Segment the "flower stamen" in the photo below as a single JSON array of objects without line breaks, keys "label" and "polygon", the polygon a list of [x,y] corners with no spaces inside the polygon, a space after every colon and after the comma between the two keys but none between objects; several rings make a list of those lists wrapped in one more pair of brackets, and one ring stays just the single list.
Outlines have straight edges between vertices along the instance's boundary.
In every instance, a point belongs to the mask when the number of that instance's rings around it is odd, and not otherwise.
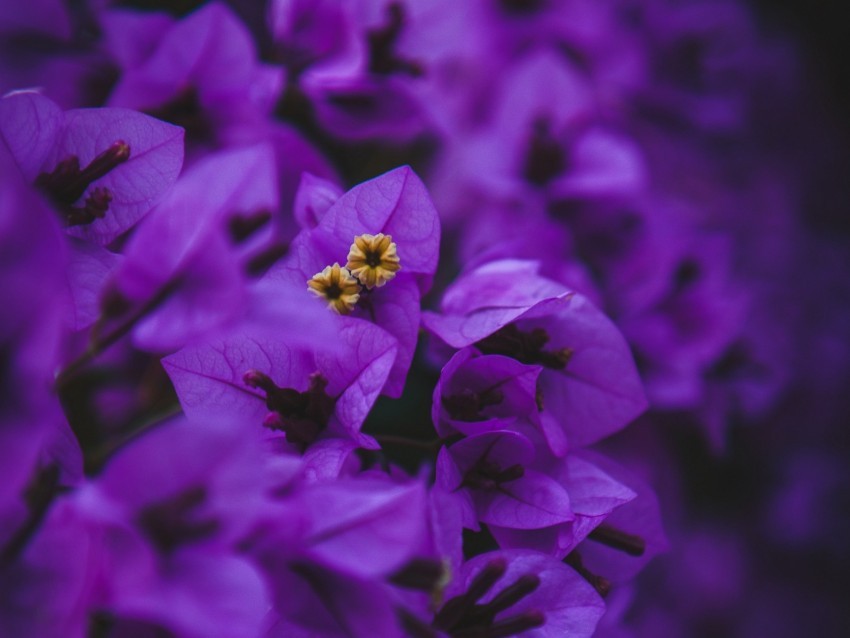
[{"label": "flower stamen", "polygon": [[318,297],[327,301],[328,307],[340,314],[349,314],[360,298],[360,285],[349,270],[336,263],[332,266],[328,266],[314,276],[307,282],[308,290]]},{"label": "flower stamen", "polygon": [[395,277],[396,273],[401,269],[400,260],[397,254],[397,245],[392,240],[392,236],[379,233],[377,235],[365,234],[355,237],[350,249],[346,266],[355,277],[368,289],[382,286]]}]

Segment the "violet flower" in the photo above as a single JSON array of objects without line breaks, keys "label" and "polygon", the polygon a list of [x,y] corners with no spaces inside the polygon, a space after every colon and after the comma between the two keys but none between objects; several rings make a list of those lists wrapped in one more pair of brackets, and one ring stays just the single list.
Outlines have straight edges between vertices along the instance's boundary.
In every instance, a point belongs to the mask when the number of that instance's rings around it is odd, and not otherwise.
[{"label": "violet flower", "polygon": [[[131,42],[144,49],[131,53],[123,52],[121,58],[127,65],[109,98],[109,104],[142,110],[186,128],[191,141],[215,141],[229,126],[258,123],[268,115],[280,90],[283,78],[280,70],[258,62],[255,46],[247,29],[224,3],[210,2],[167,29],[144,15],[106,23],[106,28],[120,29],[107,40],[125,47],[122,37],[124,32],[145,29],[150,35],[145,38],[135,37]],[[155,46],[149,43],[156,38]]]},{"label": "violet flower", "polygon": [[568,61],[552,52],[543,50],[518,59],[502,77],[492,111],[484,124],[461,141],[449,146],[437,175],[439,183],[449,182],[444,190],[438,185],[435,191],[447,193],[438,200],[454,216],[459,215],[467,197],[476,196],[498,201],[531,199],[542,206],[559,201],[591,201],[637,196],[647,184],[647,169],[639,148],[634,141],[599,122],[598,107],[594,102],[591,85]]},{"label": "violet flower", "polygon": [[[0,319],[0,366],[3,370],[0,385],[0,434],[10,455],[7,459],[8,483],[0,499],[0,509],[10,508],[24,514],[22,496],[24,486],[31,481],[34,494],[40,485],[50,493],[61,486],[73,485],[81,479],[81,460],[79,446],[69,431],[66,418],[51,388],[63,345],[65,314],[71,307],[64,278],[68,252],[59,227],[47,202],[27,185],[5,147],[0,146],[0,283],[7,306]],[[6,534],[20,528],[18,515],[0,522],[0,542],[7,540]],[[35,521],[43,512],[36,506],[27,508]]]},{"label": "violet flower", "polygon": [[[591,636],[605,611],[605,605],[597,593],[575,571],[555,559],[531,552],[514,550],[494,552],[480,555],[466,562],[446,593],[453,594],[436,614],[432,624],[439,633],[430,634],[450,637],[471,636],[533,636],[542,638],[560,636]],[[429,635],[424,632],[421,621],[409,620],[408,628],[421,630],[416,635]]]},{"label": "violet flower", "polygon": [[592,443],[620,429],[646,409],[646,402],[637,372],[626,342],[611,322],[580,295],[568,291],[559,285],[540,276],[534,263],[504,260],[481,266],[457,280],[446,292],[441,305],[442,314],[423,312],[423,323],[427,329],[455,348],[475,345],[482,353],[510,356],[524,363],[543,366],[537,387],[542,405],[541,420],[554,419],[567,439],[557,436],[558,428],[544,426],[552,452],[561,457],[568,446],[574,448]]},{"label": "violet flower", "polygon": [[344,321],[367,321],[377,324],[398,341],[398,354],[384,392],[393,398],[401,394],[407,372],[411,364],[419,330],[420,296],[429,288],[435,272],[439,250],[439,219],[423,184],[410,168],[403,167],[357,186],[340,197],[324,214],[315,229],[304,231],[294,240],[288,258],[271,269],[266,277],[271,282],[282,282],[302,286],[333,264],[342,264],[350,254],[355,238],[369,236],[376,238],[380,235],[391,238],[389,249],[396,250],[402,267],[391,281],[369,288],[363,286],[358,294],[357,280],[349,279],[350,307],[343,308],[351,314]]},{"label": "violet flower", "polygon": [[271,436],[291,452],[304,453],[307,466],[318,476],[336,476],[349,453],[357,447],[376,449],[378,445],[372,437],[360,433],[360,427],[385,383],[396,355],[396,345],[383,330],[364,322],[339,324],[332,343],[323,348],[304,349],[290,346],[284,338],[269,329],[241,330],[232,335],[185,348],[163,359],[163,364],[174,384],[186,413],[196,420],[223,414],[247,423],[253,423],[259,436],[263,425],[275,434]]},{"label": "violet flower", "polygon": [[[427,129],[426,117],[412,86],[425,72],[418,61],[406,58],[399,50],[399,44],[410,27],[408,8],[401,2],[364,3],[350,8],[327,3],[312,4],[281,2],[273,5],[271,17],[281,59],[292,71],[291,83],[281,101],[278,112],[285,117],[315,119],[321,128],[339,138],[358,141],[378,138],[394,142],[410,140]],[[292,22],[300,18],[307,27],[301,34],[291,34]]]},{"label": "violet flower", "polygon": [[503,429],[467,437],[441,450],[437,463],[437,481],[442,489],[451,492],[463,489],[468,496],[472,511],[465,512],[464,527],[478,529],[477,521],[510,529],[538,529],[572,521],[574,516],[570,508],[569,496],[563,486],[549,477],[530,468],[535,455],[533,443],[520,434]]},{"label": "violet flower", "polygon": [[280,517],[269,517],[252,537],[249,550],[265,570],[273,592],[275,623],[270,636],[340,636],[401,635],[388,581],[411,560],[423,542],[426,532],[425,490],[419,481],[396,483],[386,479],[362,478],[312,484],[293,493]]},{"label": "violet flower", "polygon": [[514,359],[498,355],[480,355],[476,349],[470,347],[459,350],[443,368],[434,391],[432,409],[432,419],[438,434],[445,439],[457,434],[472,435],[499,429],[512,429],[527,435],[533,430],[541,428],[536,399],[537,382],[543,367],[525,365]]},{"label": "violet flower", "polygon": [[[466,528],[478,529],[478,521],[484,522],[501,547],[533,549],[562,559],[614,510],[635,498],[635,493],[574,452],[561,459],[553,455],[542,432],[536,397],[537,382],[542,366],[529,366],[499,355],[476,355],[472,347],[459,351],[443,369],[435,393],[433,416],[437,429],[448,445],[440,453],[437,465],[437,484],[441,489],[463,498]],[[523,512],[521,525],[504,517],[498,520],[490,514],[491,501],[496,499],[504,510],[513,498],[529,506],[541,507],[540,496],[551,491],[569,497],[559,508],[571,515],[560,521],[546,521],[533,513]],[[526,484],[531,478],[540,484],[532,499]]]},{"label": "violet flower", "polygon": [[26,178],[34,183],[50,200],[69,234],[102,245],[108,243],[137,223],[171,187],[181,168],[183,157],[183,130],[127,109],[79,109],[63,112],[56,104],[35,92],[15,92],[0,100],[0,135]]},{"label": "violet flower", "polygon": [[98,478],[71,497],[76,517],[84,523],[94,544],[89,567],[98,584],[89,606],[112,617],[144,620],[185,636],[253,635],[258,632],[267,607],[265,585],[258,571],[233,549],[268,506],[265,493],[272,487],[258,440],[231,424],[207,418],[201,425],[176,419],[135,440],[112,459]]}]

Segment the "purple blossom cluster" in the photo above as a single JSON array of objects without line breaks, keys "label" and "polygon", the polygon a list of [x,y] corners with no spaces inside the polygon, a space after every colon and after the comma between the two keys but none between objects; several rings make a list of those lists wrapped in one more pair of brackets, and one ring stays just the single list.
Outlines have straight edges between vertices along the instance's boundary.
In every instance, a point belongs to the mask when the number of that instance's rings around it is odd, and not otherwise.
[{"label": "purple blossom cluster", "polygon": [[[743,559],[748,543],[689,503],[706,468],[742,453],[734,423],[776,423],[779,431],[794,432],[786,397],[799,391],[803,406],[847,365],[838,355],[825,373],[810,353],[795,370],[782,346],[808,321],[800,307],[788,309],[788,282],[800,282],[802,227],[793,204],[805,186],[788,149],[770,143],[798,108],[787,77],[796,63],[791,47],[762,36],[752,15],[736,0],[258,0],[244,3],[37,0],[0,11],[0,288],[6,301],[0,320],[0,635],[44,637],[358,637],[467,638],[691,635],[706,615],[731,608],[759,568]],[[784,485],[763,497],[747,528],[782,525],[786,544],[818,538],[818,527],[799,523],[802,512],[846,475],[837,463],[810,472],[821,457],[812,450],[795,457]],[[740,617],[752,632],[779,631],[762,611],[789,594],[780,587]],[[820,349],[839,341],[841,317],[829,312]]]}]

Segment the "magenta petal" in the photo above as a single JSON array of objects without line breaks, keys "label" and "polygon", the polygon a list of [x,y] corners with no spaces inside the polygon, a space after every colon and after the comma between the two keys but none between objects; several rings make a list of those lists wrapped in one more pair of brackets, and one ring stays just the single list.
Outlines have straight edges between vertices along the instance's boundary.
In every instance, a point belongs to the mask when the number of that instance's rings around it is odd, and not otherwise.
[{"label": "magenta petal", "polygon": [[387,383],[397,357],[397,347],[393,340],[382,330],[365,322],[344,322],[337,336],[340,342],[337,352],[332,355],[325,352],[319,352],[316,356],[316,361],[319,368],[331,382],[327,390],[333,394],[339,391],[334,388],[334,381],[338,380],[343,389],[337,403],[335,413],[341,424],[345,424],[345,429],[351,431],[358,430],[378,396]]},{"label": "magenta petal", "polygon": [[583,458],[580,453],[569,456],[566,462],[565,485],[570,494],[573,511],[577,514],[584,517],[593,517],[606,516],[620,506],[633,500],[637,495],[633,490],[613,478],[593,463]]},{"label": "magenta petal", "polygon": [[504,468],[516,464],[525,466],[533,461],[535,454],[533,444],[524,436],[515,432],[502,430],[466,437],[448,448],[452,457],[458,465],[464,472],[473,466],[482,456]]},{"label": "magenta petal", "polygon": [[479,520],[485,523],[516,529],[535,529],[572,521],[574,517],[570,507],[570,499],[565,489],[554,480],[546,475],[526,469],[523,477],[503,484],[494,491],[475,491],[474,499]]},{"label": "magenta petal", "polygon": [[239,417],[245,421],[260,424],[268,411],[262,391],[246,386],[243,377],[248,370],[259,369],[279,385],[297,380],[297,391],[306,390],[309,375],[315,372],[310,355],[304,351],[295,349],[263,332],[258,334],[248,333],[213,340],[199,345],[186,347],[163,359],[162,364],[172,381],[185,411],[190,418],[200,420],[218,414]]},{"label": "magenta petal", "polygon": [[634,499],[636,495],[632,490],[609,476],[592,463],[575,455],[570,455],[562,464],[562,470],[555,478],[564,486],[570,497],[570,506],[576,518],[570,523],[537,530],[518,530],[490,527],[501,547],[527,548],[546,553],[561,559],[574,549],[578,544],[614,510]]},{"label": "magenta petal", "polygon": [[[536,384],[541,370],[540,366],[528,366],[510,358],[498,355],[481,356],[475,348],[467,348],[457,352],[441,371],[440,379],[435,389],[432,410],[432,418],[438,433],[444,437],[458,432],[468,435],[478,434],[487,431],[506,428],[511,425],[537,426],[538,410],[535,400]],[[499,393],[497,404],[482,408],[479,412],[480,420],[468,421],[455,419],[443,403],[446,398],[471,393],[484,393],[494,390]]]},{"label": "magenta petal", "polygon": [[175,386],[183,408],[190,418],[199,420],[217,414],[238,416],[246,421],[261,424],[267,410],[263,393],[244,384],[243,375],[250,369],[260,369],[279,384],[296,381],[298,391],[306,390],[309,374],[315,371],[310,355],[264,333],[246,333],[184,348],[161,361]]},{"label": "magenta petal", "polygon": [[356,316],[371,321],[374,314],[374,324],[384,329],[390,339],[394,337],[398,344],[397,354],[383,393],[393,399],[401,396],[407,375],[411,365],[419,333],[420,315],[420,292],[414,279],[408,275],[401,274],[385,286],[376,290],[372,298],[372,312],[358,308]]},{"label": "magenta petal", "polygon": [[440,227],[439,218],[425,186],[410,167],[402,167],[354,187],[340,198],[326,213],[316,230],[321,236],[320,241],[327,242],[328,247],[343,260],[355,236],[366,233],[373,234],[380,233],[389,234],[397,244],[403,272],[417,274],[420,291],[424,292],[429,286],[437,266],[440,238]]},{"label": "magenta petal", "polygon": [[339,326],[332,352],[319,351],[315,353],[291,346],[270,330],[253,327],[228,337],[185,348],[163,359],[163,364],[174,384],[184,409],[192,418],[202,418],[217,414],[225,414],[257,424],[258,430],[267,412],[264,393],[246,385],[242,377],[248,370],[257,370],[267,375],[280,387],[288,387],[303,393],[308,387],[310,375],[319,371],[328,381],[327,394],[338,397],[332,418],[323,436],[350,438],[372,448],[375,442],[359,433],[360,426],[384,385],[395,355],[396,344],[384,331],[366,322],[355,321]]},{"label": "magenta petal", "polygon": [[[124,506],[131,508],[142,507],[179,491],[188,485],[205,485],[223,492],[240,488],[248,488],[261,492],[262,464],[258,463],[262,450],[258,442],[245,435],[245,430],[236,423],[224,422],[220,419],[207,419],[201,422],[186,421],[181,417],[162,425],[138,439],[114,456],[93,487]],[[239,511],[241,505],[238,501],[228,502],[222,499],[221,506]]]},{"label": "magenta petal", "polygon": [[271,326],[287,335],[287,342],[294,346],[308,347],[317,350],[332,348],[338,325],[337,318],[308,291],[306,286],[293,284],[288,281],[274,281],[264,278],[254,283],[248,290],[248,308],[246,321],[259,327],[267,327]]},{"label": "magenta petal", "polygon": [[540,264],[535,261],[506,259],[484,264],[463,275],[445,293],[441,302],[441,312],[450,315],[464,315],[480,312],[485,312],[492,308],[501,308],[505,310],[527,310],[540,301],[561,297],[568,291],[563,285],[543,277],[539,274]]},{"label": "magenta petal", "polygon": [[103,28],[104,44],[117,64],[125,69],[138,66],[151,54],[163,36],[173,24],[174,20],[170,15],[163,13],[143,13],[130,10],[112,9],[101,12],[100,19]]},{"label": "magenta petal", "polygon": [[573,354],[565,370],[540,375],[540,388],[543,394],[544,410],[554,414],[564,428],[571,448],[588,445],[619,430],[647,409],[648,403],[628,344],[615,325],[583,296],[574,295],[565,309],[545,324],[553,344],[573,348]]},{"label": "magenta petal", "polygon": [[540,265],[536,262],[513,260],[502,260],[486,264],[463,276],[445,292],[441,304],[442,314],[423,312],[423,325],[451,346],[460,348],[473,344],[519,318],[553,313],[566,304],[572,294],[559,284],[539,276],[538,271]]},{"label": "magenta petal", "polygon": [[190,168],[181,178],[169,195],[145,221],[131,239],[125,252],[128,260],[118,274],[121,291],[133,300],[145,300],[154,295],[183,268],[200,253],[209,251],[210,234],[224,233],[224,220],[230,213],[250,213],[277,208],[278,200],[274,171],[274,158],[270,147],[262,144],[232,151],[211,154]]},{"label": "magenta petal", "polygon": [[531,550],[549,555],[556,559],[561,560],[569,553],[570,548],[574,546],[571,527],[576,521],[535,529],[516,529],[492,525],[488,527],[501,548],[508,549],[520,549]]},{"label": "magenta petal", "polygon": [[56,164],[71,155],[77,156],[82,167],[117,142],[124,141],[130,148],[129,159],[111,170],[103,177],[94,181],[89,189],[98,187],[107,188],[112,196],[107,213],[90,224],[69,229],[70,234],[101,244],[106,244],[133,225],[150,210],[174,183],[181,169],[183,160],[183,129],[127,109],[73,109],[65,113],[65,125],[42,170],[52,170]]},{"label": "magenta petal", "polygon": [[254,107],[264,112],[280,89],[282,71],[257,64],[254,43],[247,28],[224,3],[211,2],[175,24],[166,31],[151,54],[144,62],[126,70],[110,97],[110,105],[142,109],[152,108],[167,103],[188,87],[196,88],[203,106],[216,105],[224,112],[231,110],[235,112]]},{"label": "magenta petal", "polygon": [[507,571],[481,601],[486,603],[506,587],[513,584],[521,577],[528,574],[536,575],[540,580],[540,584],[536,590],[496,616],[497,620],[529,611],[541,611],[547,620],[542,627],[525,632],[521,635],[537,638],[588,638],[593,634],[600,619],[605,612],[605,603],[591,586],[571,568],[548,556],[523,550],[506,550],[477,556],[466,563],[459,577],[459,581],[467,586],[479,571],[495,558],[502,558],[508,561]]},{"label": "magenta petal", "polygon": [[41,172],[62,128],[64,116],[60,107],[47,98],[34,91],[19,91],[7,95],[0,100],[0,136],[27,180],[32,182]]},{"label": "magenta petal", "polygon": [[635,557],[588,539],[581,545],[580,550],[584,563],[591,571],[602,575],[614,582],[622,582],[632,578],[654,557],[667,550],[669,545],[663,527],[658,500],[652,488],[619,464],[602,455],[585,451],[581,453],[584,458],[591,461],[614,479],[632,489],[637,495],[634,499],[618,508],[605,519],[605,523],[623,532],[640,537],[645,541],[646,548],[641,556]]},{"label": "magenta petal", "polygon": [[72,241],[67,274],[73,305],[73,313],[70,323],[73,330],[82,330],[92,325],[101,314],[100,297],[105,283],[123,260],[123,256],[91,243],[79,241]]},{"label": "magenta petal", "polygon": [[401,633],[387,589],[374,581],[326,569],[306,562],[291,569],[282,569],[271,575],[275,589],[275,609],[282,617],[276,626],[272,628],[268,635],[273,638],[373,638],[377,636],[389,638],[401,638]]},{"label": "magenta petal", "polygon": [[342,190],[333,182],[304,171],[296,193],[293,213],[300,226],[305,229],[315,228],[330,208],[342,196]]},{"label": "magenta petal", "polygon": [[[309,482],[333,479],[339,476],[342,471],[352,452],[358,448],[358,444],[350,440],[332,438],[317,441],[309,446],[303,456],[303,465],[301,469],[305,480]],[[378,447],[373,438],[372,445],[361,445],[361,447]],[[371,438],[361,434],[364,440]]]},{"label": "magenta petal", "polygon": [[382,480],[359,479],[319,483],[310,487],[302,504],[310,514],[311,527],[307,534],[308,552],[313,559],[339,570],[367,578],[386,576],[400,567],[422,543],[426,534],[425,488],[419,481],[403,484]]},{"label": "magenta petal", "polygon": [[202,250],[179,271],[179,283],[174,292],[138,323],[133,332],[134,343],[138,348],[155,352],[170,352],[198,339],[213,334],[239,319],[245,313],[246,299],[245,283],[240,271],[239,264],[228,243],[221,233],[209,232]]},{"label": "magenta petal", "polygon": [[217,636],[258,635],[269,605],[265,582],[255,567],[246,560],[237,556],[196,554],[177,556],[162,575],[147,588],[127,593],[116,601],[116,612],[128,617],[147,620],[188,636]]},{"label": "magenta petal", "polygon": [[444,497],[454,499],[453,505],[457,508],[462,527],[476,531],[480,529],[472,499],[468,491],[460,488],[463,480],[463,475],[446,447],[442,447],[438,455],[436,465],[436,473],[435,490],[439,490]]}]

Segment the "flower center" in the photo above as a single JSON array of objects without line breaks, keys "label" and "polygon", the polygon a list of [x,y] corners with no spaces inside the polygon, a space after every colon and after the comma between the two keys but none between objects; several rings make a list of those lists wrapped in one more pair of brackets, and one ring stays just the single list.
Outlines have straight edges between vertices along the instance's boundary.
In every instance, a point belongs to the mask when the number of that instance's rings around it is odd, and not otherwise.
[{"label": "flower center", "polygon": [[528,182],[537,186],[544,186],[564,172],[568,168],[567,156],[559,141],[555,139],[551,131],[549,122],[541,117],[533,123],[523,167],[523,176]]},{"label": "flower center", "polygon": [[249,387],[263,389],[266,394],[266,407],[273,412],[264,419],[264,426],[270,429],[284,432],[288,442],[305,447],[313,443],[327,426],[335,407],[336,399],[326,393],[327,379],[319,373],[311,375],[309,388],[304,393],[290,388],[280,388],[265,374],[256,370],[250,370],[243,375],[243,380]]},{"label": "flower center", "polygon": [[551,338],[543,328],[535,328],[528,332],[520,331],[515,324],[511,323],[476,343],[475,346],[484,354],[496,354],[511,357],[523,363],[531,365],[541,365],[547,368],[557,370],[564,370],[569,362],[573,354],[573,349],[564,347],[556,350],[542,350]]},{"label": "flower center", "polygon": [[489,490],[495,489],[504,483],[516,480],[524,476],[524,468],[518,464],[513,465],[503,470],[498,464],[485,458],[481,458],[465,474],[461,486],[478,489]]},{"label": "flower center", "polygon": [[355,237],[350,249],[346,266],[354,277],[368,289],[382,286],[395,277],[396,273],[401,269],[400,262],[397,252],[397,246],[392,240],[392,236],[379,233],[377,235],[365,234]]},{"label": "flower center", "polygon": [[189,86],[168,101],[156,107],[144,110],[146,113],[158,119],[163,120],[184,128],[187,140],[215,142],[217,137],[214,124],[208,116],[205,107],[201,102],[197,87]]},{"label": "flower center", "polygon": [[485,421],[488,417],[481,413],[484,408],[501,404],[504,399],[504,393],[495,387],[491,387],[479,392],[474,392],[466,387],[460,393],[441,397],[442,405],[454,420],[469,422]]},{"label": "flower center", "polygon": [[505,11],[509,13],[522,14],[532,13],[538,11],[545,4],[545,0],[498,0],[498,2]]},{"label": "flower center", "polygon": [[380,75],[388,75],[394,73],[403,73],[413,77],[420,77],[424,71],[418,62],[405,59],[399,56],[395,50],[396,44],[405,25],[405,11],[403,5],[399,2],[392,2],[386,8],[386,22],[383,26],[370,30],[367,34],[367,38],[369,50],[369,72]]},{"label": "flower center", "polygon": [[206,489],[200,485],[185,490],[165,500],[145,507],[139,514],[138,523],[151,541],[160,551],[167,554],[182,545],[203,539],[218,531],[219,522],[211,518],[200,518],[191,516],[203,505],[207,498]]},{"label": "flower center", "polygon": [[337,262],[332,266],[328,266],[321,272],[316,274],[307,282],[308,290],[317,296],[326,300],[329,307],[339,314],[349,314],[360,298],[360,284],[348,269],[341,267]]},{"label": "flower center", "polygon": [[103,177],[116,167],[130,159],[130,147],[125,141],[116,141],[105,151],[96,157],[85,167],[81,168],[78,156],[71,156],[58,163],[51,173],[42,173],[35,179],[35,185],[45,193],[54,205],[63,215],[67,226],[85,225],[104,217],[112,200],[112,193],[104,187],[97,187],[92,190],[81,206],[73,206],[83,195],[92,182]]},{"label": "flower center", "polygon": [[436,615],[432,626],[447,633],[452,638],[480,637],[489,638],[512,636],[543,625],[545,621],[545,615],[537,610],[530,610],[518,614],[505,616],[496,621],[495,616],[512,607],[535,591],[540,585],[540,578],[534,574],[525,574],[499,592],[486,604],[478,604],[479,600],[491,590],[507,571],[507,565],[503,559],[494,559],[486,564],[482,570],[473,578],[466,592],[447,601]]},{"label": "flower center", "polygon": [[263,209],[249,213],[237,213],[231,216],[226,224],[231,238],[234,243],[238,244],[245,241],[270,222],[272,218],[272,213],[268,210]]}]

